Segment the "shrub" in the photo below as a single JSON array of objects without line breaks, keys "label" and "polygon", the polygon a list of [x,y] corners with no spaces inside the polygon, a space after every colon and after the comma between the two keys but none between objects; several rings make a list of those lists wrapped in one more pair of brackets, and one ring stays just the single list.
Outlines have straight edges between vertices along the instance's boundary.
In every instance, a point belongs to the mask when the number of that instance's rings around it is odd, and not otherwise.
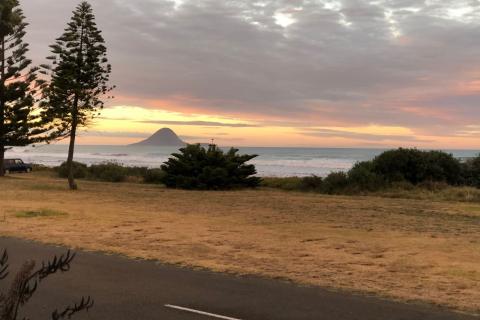
[{"label": "shrub", "polygon": [[315,175],[311,176],[305,177],[303,177],[300,182],[299,189],[306,191],[322,191],[322,190],[324,183],[323,178]]},{"label": "shrub", "polygon": [[400,191],[410,191],[416,189],[415,185],[405,180],[400,180],[402,181],[397,181],[393,182],[389,185],[389,189]]},{"label": "shrub", "polygon": [[429,180],[427,181],[422,182],[417,186],[419,187],[426,190],[433,192],[436,192],[444,190],[448,188],[449,186],[446,182],[442,182],[444,181],[438,182]]},{"label": "shrub", "polygon": [[300,190],[301,188],[303,178],[297,177],[266,177],[268,178],[263,178],[261,182],[261,185],[265,187],[274,188],[291,191],[296,190]]},{"label": "shrub", "polygon": [[104,163],[95,165],[91,165],[89,169],[89,177],[92,179],[104,181],[109,182],[123,182],[127,179],[128,175],[128,170],[124,167],[117,163],[111,162]]},{"label": "shrub", "polygon": [[331,194],[338,194],[344,192],[347,187],[349,183],[347,174],[344,172],[331,172],[324,180],[323,178],[323,183],[322,190],[324,193]]},{"label": "shrub", "polygon": [[[83,179],[87,177],[88,173],[88,168],[85,164],[73,161],[73,170],[74,178],[77,179]],[[68,178],[67,162],[63,162],[60,166],[55,169],[58,173],[59,177],[64,178]]]},{"label": "shrub", "polygon": [[444,181],[450,184],[458,184],[461,180],[461,167],[460,162],[451,155],[440,151],[423,151],[415,149],[401,149],[387,151],[376,157],[373,161],[374,171],[378,174],[384,177],[387,182],[392,182],[405,180],[413,184],[417,184],[426,181]]},{"label": "shrub", "polygon": [[350,187],[359,191],[375,191],[385,186],[385,181],[383,177],[374,171],[375,167],[373,161],[366,161],[364,162],[360,162],[355,164],[353,168],[348,172],[348,178]]},{"label": "shrub", "polygon": [[462,164],[462,179],[464,184],[469,186],[473,186],[479,188],[480,188],[480,155],[472,159],[467,160],[466,162]]},{"label": "shrub", "polygon": [[143,178],[149,169],[146,167],[134,167],[126,166],[124,167],[125,169],[126,175],[130,177],[138,177]]},{"label": "shrub", "polygon": [[461,183],[461,174],[462,170],[460,161],[452,156],[453,155],[440,151],[431,151],[423,153],[426,160],[427,165],[425,170],[425,174],[422,181],[446,182],[451,185],[455,185]]},{"label": "shrub", "polygon": [[147,169],[143,175],[143,179],[145,183],[157,184],[161,184],[166,175],[164,171],[160,169]]},{"label": "shrub", "polygon": [[259,185],[261,179],[253,176],[257,173],[254,165],[245,163],[256,157],[256,155],[237,155],[238,149],[231,148],[226,154],[215,145],[210,145],[207,149],[198,144],[194,145],[189,145],[180,149],[180,153],[174,153],[170,159],[161,167],[165,173],[165,177],[161,180],[166,186],[172,188],[213,190],[246,187],[255,187]]},{"label": "shrub", "polygon": [[261,185],[267,187],[274,188],[291,191],[309,191],[322,192],[323,182],[323,178],[318,176],[312,175],[314,176],[302,177],[277,177],[263,178]]},{"label": "shrub", "polygon": [[52,168],[41,164],[32,164],[33,170],[33,171],[38,172],[52,172]]}]

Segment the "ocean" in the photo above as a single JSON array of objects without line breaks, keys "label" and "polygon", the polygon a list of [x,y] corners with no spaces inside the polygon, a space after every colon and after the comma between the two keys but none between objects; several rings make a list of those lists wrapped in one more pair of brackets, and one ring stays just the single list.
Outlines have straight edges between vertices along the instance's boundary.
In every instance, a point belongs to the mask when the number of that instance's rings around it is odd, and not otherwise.
[{"label": "ocean", "polygon": [[[250,162],[255,164],[259,175],[283,177],[288,176],[306,176],[313,175],[324,176],[333,171],[347,171],[357,162],[372,159],[386,149],[336,148],[289,148],[267,147],[241,147],[239,153],[254,154],[259,156]],[[128,166],[144,166],[152,168],[158,167],[169,158],[172,153],[179,150],[174,147],[116,146],[99,146],[77,145],[75,155],[75,161],[90,164],[94,164],[113,161]],[[17,147],[7,151],[6,158],[21,158],[26,162],[44,165],[52,167],[60,165],[67,157],[67,145],[42,145],[34,147]],[[444,150],[459,158],[466,158],[476,156],[480,150]]]}]

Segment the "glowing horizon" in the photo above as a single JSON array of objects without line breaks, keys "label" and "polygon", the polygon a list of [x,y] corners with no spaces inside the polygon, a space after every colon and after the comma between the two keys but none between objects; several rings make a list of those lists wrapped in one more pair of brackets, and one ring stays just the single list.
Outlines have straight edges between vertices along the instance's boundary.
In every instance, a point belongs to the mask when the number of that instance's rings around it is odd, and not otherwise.
[{"label": "glowing horizon", "polygon": [[[124,106],[106,108],[100,117],[89,127],[80,132],[78,140],[79,144],[90,145],[125,145],[141,141],[162,128],[170,128],[188,143],[209,143],[212,139],[221,146],[255,147],[328,147],[351,148],[361,147],[369,148],[410,147],[430,149],[475,149],[475,138],[470,136],[480,130],[480,126],[458,137],[448,137],[442,141],[434,140],[438,137],[425,135],[415,135],[412,130],[406,127],[370,125],[361,127],[315,126],[296,127],[281,125],[277,125],[273,122],[250,121],[228,118],[216,115],[209,116],[204,114],[185,114],[163,110]],[[320,142],[318,136],[328,137]]]}]

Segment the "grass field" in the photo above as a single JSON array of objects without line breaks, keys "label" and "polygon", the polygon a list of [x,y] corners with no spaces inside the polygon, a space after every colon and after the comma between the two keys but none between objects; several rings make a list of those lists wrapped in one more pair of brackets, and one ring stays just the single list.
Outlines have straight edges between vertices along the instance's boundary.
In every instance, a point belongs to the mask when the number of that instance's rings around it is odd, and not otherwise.
[{"label": "grass field", "polygon": [[78,192],[67,191],[66,182],[42,174],[13,176],[0,179],[0,235],[19,237],[78,248],[124,254],[129,256],[241,274],[256,274],[276,278],[288,279],[301,283],[375,294],[405,301],[420,301],[438,304],[473,313],[480,313],[480,203],[418,200],[395,198],[331,196],[264,189],[248,191],[214,192],[195,192],[169,190],[156,186],[128,183],[116,184],[82,181]]}]

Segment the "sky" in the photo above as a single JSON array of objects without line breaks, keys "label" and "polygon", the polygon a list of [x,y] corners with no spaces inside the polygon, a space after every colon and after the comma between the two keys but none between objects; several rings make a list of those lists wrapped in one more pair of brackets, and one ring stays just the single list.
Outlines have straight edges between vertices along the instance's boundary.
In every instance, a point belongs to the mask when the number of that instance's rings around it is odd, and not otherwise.
[{"label": "sky", "polygon": [[[170,127],[188,142],[207,142],[214,138],[219,145],[234,146],[362,147],[480,148],[480,0],[251,0],[91,0],[98,23],[106,41],[113,70],[111,83],[117,86],[114,99],[108,101],[102,115],[80,134],[79,142],[83,144],[127,144],[141,140],[162,127]],[[26,39],[30,44],[30,57],[37,64],[45,63],[49,47],[61,33],[79,1],[67,0],[20,0],[29,24]]]}]

